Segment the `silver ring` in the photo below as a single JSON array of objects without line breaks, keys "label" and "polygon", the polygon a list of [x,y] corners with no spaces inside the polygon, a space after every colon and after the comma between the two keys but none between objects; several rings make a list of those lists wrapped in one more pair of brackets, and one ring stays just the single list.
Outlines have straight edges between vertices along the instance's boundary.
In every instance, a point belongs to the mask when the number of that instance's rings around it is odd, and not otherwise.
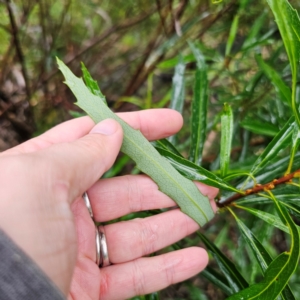
[{"label": "silver ring", "polygon": [[92,209],[91,205],[87,192],[84,192],[83,196],[82,194],[82,197],[89,212],[91,218],[94,220],[93,212]]},{"label": "silver ring", "polygon": [[[103,226],[99,226],[98,229],[96,225],[95,226],[95,233],[96,253],[96,263],[100,268],[103,267],[109,266],[111,264],[109,260],[108,249],[105,235],[105,231]],[[91,218],[94,222],[94,217],[90,201],[87,192],[85,192],[82,196]]]},{"label": "silver ring", "polygon": [[99,267],[105,267],[111,265],[109,258],[108,249],[105,235],[105,231],[103,226],[100,226],[98,227],[101,239],[100,240],[100,252],[101,254],[100,259],[100,263]]},{"label": "silver ring", "polygon": [[97,266],[101,267],[100,266],[101,258],[101,236],[97,228],[97,226],[95,226],[96,238],[96,262]]}]

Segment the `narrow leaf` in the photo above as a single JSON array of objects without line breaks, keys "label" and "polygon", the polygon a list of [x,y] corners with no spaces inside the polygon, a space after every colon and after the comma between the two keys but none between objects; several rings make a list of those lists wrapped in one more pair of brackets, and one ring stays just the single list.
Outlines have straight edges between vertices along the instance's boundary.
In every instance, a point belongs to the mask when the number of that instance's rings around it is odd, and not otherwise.
[{"label": "narrow leaf", "polygon": [[278,128],[272,124],[266,122],[262,122],[258,120],[255,120],[247,119],[240,122],[240,124],[241,126],[246,129],[256,134],[264,135],[273,137],[277,135],[279,130]]},{"label": "narrow leaf", "polygon": [[182,157],[183,157],[179,151],[177,150],[175,146],[166,139],[160,139],[162,140],[157,140],[152,142],[152,144],[155,148],[159,148],[164,149],[171,152],[176,155]]},{"label": "narrow leaf", "polygon": [[216,187],[222,189],[239,193],[240,191],[233,187],[217,176],[213,173],[193,163],[188,160],[169,151],[165,149],[157,147],[156,150],[172,164],[175,169],[185,177],[191,180],[202,182],[208,185]]},{"label": "narrow leaf", "polygon": [[300,210],[299,199],[296,199],[299,201],[297,201],[298,203],[297,204],[290,202],[292,203],[281,202],[288,210],[291,214],[300,219]]},{"label": "narrow leaf", "polygon": [[300,132],[299,127],[297,123],[294,123],[294,125],[292,137],[292,142],[290,158],[289,165],[286,173],[290,173],[292,169],[296,152],[299,147],[300,143]]},{"label": "narrow leaf", "polygon": [[208,94],[208,88],[207,67],[205,63],[205,60],[201,52],[193,43],[189,43],[189,45],[192,50],[197,62],[197,68],[195,76],[194,92],[193,97],[192,105],[191,126],[191,147],[189,157],[191,161],[198,165],[201,165],[202,155],[204,144],[206,138],[207,116]]},{"label": "narrow leaf", "polygon": [[196,232],[206,247],[212,254],[216,260],[222,272],[226,278],[233,292],[237,292],[244,289],[248,287],[248,284],[236,267],[221,251],[202,234],[200,232]]},{"label": "narrow leaf", "polygon": [[225,56],[229,56],[231,52],[232,46],[236,37],[237,32],[238,28],[239,20],[239,15],[235,15],[235,16],[231,25],[231,26],[230,30],[229,35],[226,46]]},{"label": "narrow leaf", "polygon": [[265,63],[261,57],[262,56],[256,56],[256,60],[260,68],[264,72],[267,77],[272,83],[274,85],[281,95],[282,100],[283,100],[288,104],[290,105],[292,100],[292,94],[291,90],[285,83],[282,79],[280,75],[270,66],[266,63]]},{"label": "narrow leaf", "polygon": [[253,208],[246,207],[239,205],[235,205],[236,207],[244,210],[250,213],[263,220],[269,224],[276,227],[281,230],[287,233],[291,233],[289,231],[289,228],[285,225],[283,223],[279,217],[275,215],[269,213]]},{"label": "narrow leaf", "polygon": [[228,282],[226,278],[222,275],[216,271],[212,268],[208,266],[201,272],[201,276],[202,276],[208,280],[223,291],[228,296],[233,294],[233,293],[232,289],[228,286]]},{"label": "narrow leaf", "polygon": [[[265,248],[255,236],[249,228],[231,211],[236,220],[243,237],[249,246],[259,265],[263,273],[264,274],[270,264],[272,263],[273,259]],[[289,286],[286,286],[282,294],[282,299],[287,300],[294,300],[295,298]]]},{"label": "narrow leaf", "polygon": [[278,153],[288,145],[292,135],[294,121],[294,117],[291,117],[285,125],[278,133],[268,145],[263,152],[257,159],[253,165],[250,173],[253,175],[264,168],[267,164],[269,162],[275,157],[276,157]]},{"label": "narrow leaf", "polygon": [[289,227],[291,238],[291,247],[290,251],[281,254],[270,264],[265,273],[264,279],[260,282],[256,284],[252,285],[248,288],[228,298],[228,300],[247,299],[257,299],[264,300],[266,299],[271,300],[276,299],[288,283],[289,279],[295,271],[298,266],[300,253],[300,241],[299,232],[297,227],[288,213],[285,207],[270,193],[272,198],[274,202],[278,213],[282,219],[283,222]]},{"label": "narrow leaf", "polygon": [[226,175],[229,168],[230,157],[233,132],[233,116],[231,108],[228,104],[227,105],[225,102],[223,111],[221,117],[221,143],[220,158],[220,162],[221,176],[223,177]]},{"label": "narrow leaf", "polygon": [[110,118],[114,119],[119,122],[123,129],[124,137],[121,150],[130,157],[137,163],[137,167],[143,172],[151,177],[155,181],[162,192],[169,196],[178,204],[182,211],[188,215],[193,219],[201,226],[208,222],[214,215],[212,208],[207,197],[203,196],[197,188],[194,183],[180,175],[165,158],[163,158],[139,131],[132,128],[125,122],[116,115],[100,100],[98,96],[93,95],[81,79],[76,77],[62,61],[58,60],[59,67],[66,79],[66,83],[70,88],[78,100],[76,104],[86,111],[93,121],[97,123],[105,119]]},{"label": "narrow leaf", "polygon": [[292,72],[292,100],[291,102],[294,115],[299,126],[300,126],[300,114],[298,108],[296,104],[296,91],[298,72],[298,66],[300,58],[300,21],[299,16],[297,12],[291,5],[288,0],[267,0],[268,3],[274,15],[289,58],[290,63]]},{"label": "narrow leaf", "polygon": [[254,22],[253,27],[252,25],[249,32],[247,35],[242,47],[242,51],[243,50],[251,48],[251,46],[256,44],[258,40],[257,38],[259,34],[259,33],[263,26],[267,16],[266,12],[263,12]]},{"label": "narrow leaf", "polygon": [[94,80],[89,72],[83,63],[81,63],[81,69],[83,74],[83,78],[87,87],[88,87],[92,94],[93,94],[101,98],[102,101],[107,105],[106,99],[104,95],[102,93],[97,82],[97,81]]},{"label": "narrow leaf", "polygon": [[[182,56],[179,56],[179,60],[178,63],[175,68],[175,72],[173,78],[171,102],[170,103],[169,108],[173,109],[179,112],[180,113],[182,113],[184,101],[185,99],[185,82],[184,78],[185,66]],[[168,139],[171,143],[175,144],[176,140],[176,135],[174,135],[168,138]]]}]

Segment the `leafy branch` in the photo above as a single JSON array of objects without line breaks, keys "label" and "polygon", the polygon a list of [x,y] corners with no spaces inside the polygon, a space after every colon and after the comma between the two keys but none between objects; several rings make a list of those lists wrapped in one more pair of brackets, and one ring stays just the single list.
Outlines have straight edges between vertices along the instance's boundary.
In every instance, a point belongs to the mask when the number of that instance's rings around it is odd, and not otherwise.
[{"label": "leafy branch", "polygon": [[217,205],[220,209],[229,205],[233,202],[238,200],[246,196],[257,194],[264,191],[270,191],[274,189],[277,186],[281,184],[287,183],[291,183],[293,178],[299,178],[300,176],[300,169],[297,170],[291,173],[277,179],[275,179],[268,183],[264,184],[256,184],[254,187],[241,192],[242,193],[237,193],[230,197],[221,201],[217,201]]}]

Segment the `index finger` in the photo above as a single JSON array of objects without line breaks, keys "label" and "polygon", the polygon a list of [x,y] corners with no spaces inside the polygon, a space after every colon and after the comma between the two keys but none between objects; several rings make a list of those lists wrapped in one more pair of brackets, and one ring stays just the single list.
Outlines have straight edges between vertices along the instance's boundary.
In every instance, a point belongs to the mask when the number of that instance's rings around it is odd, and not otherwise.
[{"label": "index finger", "polygon": [[[174,134],[182,127],[183,122],[182,117],[178,112],[171,109],[153,109],[149,110],[132,112],[120,113],[117,115],[132,127],[141,131],[148,140],[154,140],[164,138]],[[34,152],[38,150],[43,149],[55,144],[66,142],[71,142],[80,138],[88,134],[94,126],[96,124],[87,116],[70,120],[56,126],[43,134],[7,151],[3,152],[3,154],[14,154]]]}]

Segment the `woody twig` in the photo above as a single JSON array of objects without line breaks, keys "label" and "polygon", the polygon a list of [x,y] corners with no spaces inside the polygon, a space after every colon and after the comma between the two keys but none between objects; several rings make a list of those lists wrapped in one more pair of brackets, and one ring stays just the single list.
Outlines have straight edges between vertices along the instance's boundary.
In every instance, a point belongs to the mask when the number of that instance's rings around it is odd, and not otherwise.
[{"label": "woody twig", "polygon": [[256,184],[253,188],[245,190],[246,191],[241,191],[241,193],[234,194],[234,195],[222,201],[217,202],[217,207],[222,208],[228,206],[232,203],[246,196],[259,193],[267,190],[271,190],[275,188],[278,185],[291,182],[293,178],[300,177],[300,169],[288,174],[287,174],[282,177],[278,179],[274,179],[274,180],[268,183],[264,184]]}]

